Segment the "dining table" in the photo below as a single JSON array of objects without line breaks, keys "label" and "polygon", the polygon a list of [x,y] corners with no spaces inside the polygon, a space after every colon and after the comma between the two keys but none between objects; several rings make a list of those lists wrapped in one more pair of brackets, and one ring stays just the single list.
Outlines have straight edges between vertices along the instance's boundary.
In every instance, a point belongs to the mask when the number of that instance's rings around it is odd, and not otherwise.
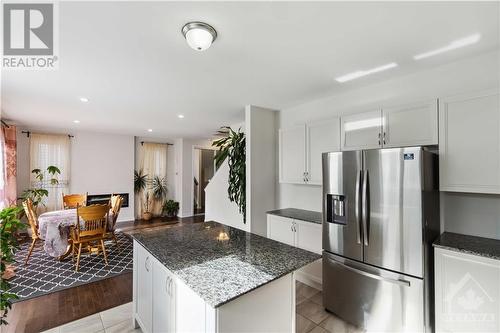
[{"label": "dining table", "polygon": [[[44,250],[48,255],[62,259],[66,257],[70,252],[69,244],[70,230],[71,226],[75,226],[78,222],[76,209],[68,209],[64,210],[57,210],[43,213],[38,216],[38,219],[40,238],[44,240]],[[113,214],[111,209],[108,216],[107,227],[108,231],[113,228]],[[80,227],[84,229],[84,221],[80,218]]]}]

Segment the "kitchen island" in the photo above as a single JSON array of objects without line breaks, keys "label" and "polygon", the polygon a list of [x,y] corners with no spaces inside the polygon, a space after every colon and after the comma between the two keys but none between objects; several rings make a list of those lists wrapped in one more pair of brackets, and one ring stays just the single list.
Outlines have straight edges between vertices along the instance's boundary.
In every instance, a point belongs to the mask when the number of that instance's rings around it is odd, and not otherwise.
[{"label": "kitchen island", "polygon": [[320,255],[215,222],[200,223],[159,230],[147,230],[131,235],[134,239],[134,266],[133,299],[134,327],[140,326],[143,332],[295,332],[295,284],[294,271],[320,258]]}]

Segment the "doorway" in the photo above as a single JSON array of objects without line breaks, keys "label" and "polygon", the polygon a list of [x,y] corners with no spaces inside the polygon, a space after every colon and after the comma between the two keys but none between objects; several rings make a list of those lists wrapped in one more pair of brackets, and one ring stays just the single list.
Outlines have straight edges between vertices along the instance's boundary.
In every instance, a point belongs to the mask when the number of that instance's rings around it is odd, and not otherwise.
[{"label": "doorway", "polygon": [[214,162],[214,158],[215,150],[196,148],[194,150],[193,162],[194,164],[193,172],[194,178],[193,180],[194,184],[193,188],[194,190],[193,196],[194,200],[193,205],[193,209],[194,215],[199,215],[205,213],[205,189],[208,184],[213,176],[215,171]]}]

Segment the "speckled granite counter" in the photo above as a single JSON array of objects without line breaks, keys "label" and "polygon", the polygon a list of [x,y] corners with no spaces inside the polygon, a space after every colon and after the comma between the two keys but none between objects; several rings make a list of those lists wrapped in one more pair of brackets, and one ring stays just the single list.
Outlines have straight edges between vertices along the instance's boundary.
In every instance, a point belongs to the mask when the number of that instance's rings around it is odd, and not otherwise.
[{"label": "speckled granite counter", "polygon": [[288,208],[284,209],[281,209],[269,211],[266,214],[270,214],[290,218],[310,222],[320,224],[322,223],[322,213],[320,212],[305,210],[293,208]]},{"label": "speckled granite counter", "polygon": [[142,245],[174,274],[183,281],[204,300],[213,307],[218,307],[248,292],[296,270],[320,258],[320,255],[237,229],[214,222],[199,223],[160,230],[144,230],[131,236]]},{"label": "speckled granite counter", "polygon": [[500,240],[479,237],[446,232],[445,232],[432,244],[435,247],[476,255],[490,258],[500,260]]}]

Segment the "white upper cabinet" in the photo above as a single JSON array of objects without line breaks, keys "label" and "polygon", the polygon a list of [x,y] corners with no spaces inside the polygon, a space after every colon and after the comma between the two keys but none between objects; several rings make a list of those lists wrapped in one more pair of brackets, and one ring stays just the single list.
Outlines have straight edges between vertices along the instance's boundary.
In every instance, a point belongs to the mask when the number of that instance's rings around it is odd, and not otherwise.
[{"label": "white upper cabinet", "polygon": [[449,98],[440,99],[439,122],[440,162],[440,190],[447,191],[500,194],[500,114],[499,95],[498,91],[486,91],[486,92],[456,96]]},{"label": "white upper cabinet", "polygon": [[339,118],[334,118],[323,121],[312,123],[306,125],[306,154],[307,152],[306,161],[307,165],[306,172],[307,183],[314,185],[322,185],[322,153],[326,152],[339,151],[340,147],[340,138],[339,134],[340,124]]},{"label": "white upper cabinet", "polygon": [[305,173],[305,151],[306,143],[305,126],[301,125],[279,130],[279,179],[280,183],[304,183]]},{"label": "white upper cabinet", "polygon": [[380,109],[376,111],[373,111],[356,114],[341,116],[341,150],[347,151],[350,150],[373,149],[382,147],[382,141],[381,137],[382,127],[382,113]]},{"label": "white upper cabinet", "polygon": [[279,130],[279,177],[280,183],[287,183],[317,185],[322,185],[322,153],[340,150],[339,126],[339,118],[333,118],[319,122],[315,122],[289,128]]},{"label": "white upper cabinet", "polygon": [[398,107],[383,109],[383,124],[382,143],[384,147],[420,146],[425,145],[438,145],[438,102],[436,98],[435,100],[427,101]]}]

